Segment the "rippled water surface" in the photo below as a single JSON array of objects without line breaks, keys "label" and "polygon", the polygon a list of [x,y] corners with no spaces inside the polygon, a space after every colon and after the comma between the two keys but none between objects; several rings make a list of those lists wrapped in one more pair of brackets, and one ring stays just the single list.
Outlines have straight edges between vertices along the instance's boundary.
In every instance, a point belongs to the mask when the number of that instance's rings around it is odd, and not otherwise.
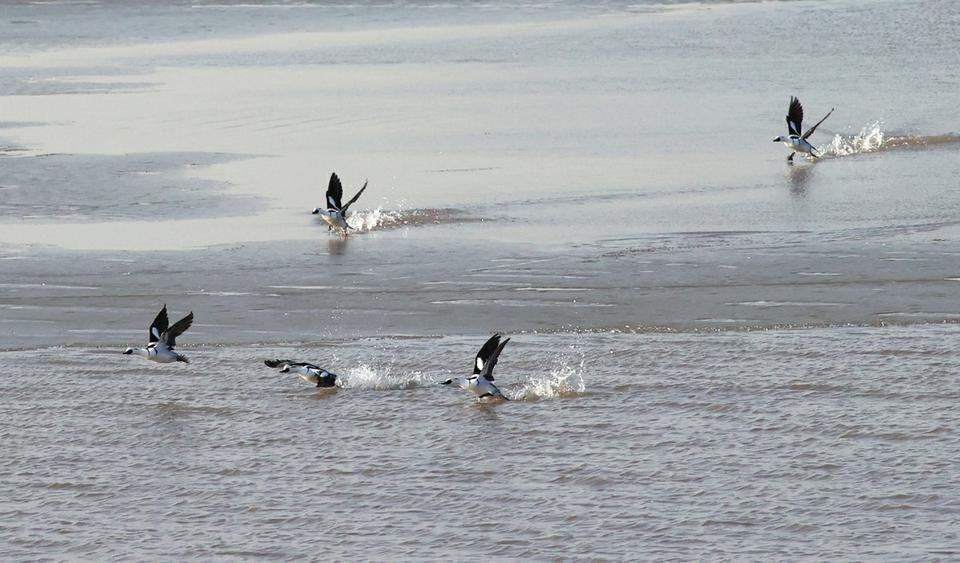
[{"label": "rippled water surface", "polygon": [[[434,382],[469,369],[478,339],[449,337],[373,339],[305,345],[193,348],[189,366],[152,366],[104,348],[53,348],[3,353],[2,474],[4,557],[25,560],[40,552],[76,558],[138,557],[148,559],[259,557],[270,559],[399,557],[441,559],[534,558],[849,558],[952,558],[957,556],[956,491],[960,481],[956,466],[960,361],[951,342],[954,326],[929,326],[897,328],[848,328],[752,333],[515,335],[499,362],[497,380],[513,401],[487,404]],[[262,358],[295,356],[341,367],[340,387],[322,391],[261,365]]]},{"label": "rippled water surface", "polygon": [[[81,2],[3,2],[0,17],[0,560],[413,560],[960,560],[957,324],[960,320],[960,126],[955,107],[960,85],[960,3],[911,0],[860,2],[468,2],[164,2],[93,0]],[[495,331],[512,338],[496,367],[496,382],[512,400],[489,403],[437,382],[470,373],[479,346]],[[158,365],[120,351],[143,344],[149,322],[165,303],[173,321],[193,310],[196,321],[176,342],[190,364]],[[809,121],[836,109],[811,138],[824,158],[786,163],[784,114],[791,95],[801,97]],[[348,197],[369,181],[343,238],[314,218],[331,171],[340,174]],[[270,357],[310,361],[340,374],[338,388],[322,390],[262,365]]]}]

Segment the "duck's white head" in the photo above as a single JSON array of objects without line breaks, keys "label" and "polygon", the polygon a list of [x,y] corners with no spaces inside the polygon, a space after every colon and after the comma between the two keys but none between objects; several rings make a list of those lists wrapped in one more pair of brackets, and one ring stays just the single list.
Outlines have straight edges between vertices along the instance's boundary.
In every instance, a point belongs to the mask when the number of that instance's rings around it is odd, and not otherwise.
[{"label": "duck's white head", "polygon": [[134,349],[129,347],[122,353],[125,355],[129,355],[133,354],[134,350]]},{"label": "duck's white head", "polygon": [[312,214],[318,214],[321,212],[321,208],[317,207],[313,209]]},{"label": "duck's white head", "polygon": [[449,378],[438,383],[441,385],[454,385],[465,389],[469,388],[469,379],[465,379],[461,377],[454,378]]},{"label": "duck's white head", "polygon": [[786,140],[783,136],[779,136],[774,139],[773,138],[773,142],[786,142]]},{"label": "duck's white head", "polygon": [[290,368],[289,364],[285,364],[280,368],[279,372],[282,373],[288,373],[290,372]]}]

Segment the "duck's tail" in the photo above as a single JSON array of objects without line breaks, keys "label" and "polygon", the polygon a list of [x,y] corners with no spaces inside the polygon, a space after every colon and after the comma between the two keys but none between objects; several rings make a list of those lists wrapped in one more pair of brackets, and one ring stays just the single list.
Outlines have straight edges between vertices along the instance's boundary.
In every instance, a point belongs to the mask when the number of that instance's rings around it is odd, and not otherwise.
[{"label": "duck's tail", "polygon": [[189,359],[187,357],[180,354],[177,354],[176,359],[177,362],[190,363]]}]

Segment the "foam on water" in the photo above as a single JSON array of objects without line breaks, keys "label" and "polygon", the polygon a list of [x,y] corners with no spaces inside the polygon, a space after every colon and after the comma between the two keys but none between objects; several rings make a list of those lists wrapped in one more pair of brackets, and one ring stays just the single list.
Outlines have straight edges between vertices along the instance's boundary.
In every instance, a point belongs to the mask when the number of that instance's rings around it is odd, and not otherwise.
[{"label": "foam on water", "polygon": [[836,134],[831,142],[818,148],[819,152],[825,157],[842,157],[854,155],[902,149],[911,149],[915,150],[933,146],[953,144],[960,144],[960,135],[951,134],[933,135],[890,135],[885,132],[881,120],[863,127],[858,134],[851,136]]},{"label": "foam on water", "polygon": [[817,149],[822,155],[838,157],[856,154],[874,152],[883,147],[885,135],[883,129],[882,122],[878,121],[872,124],[864,126],[857,135],[846,137],[840,134],[836,134],[832,141],[828,144]]},{"label": "foam on water", "polygon": [[579,396],[585,393],[586,387],[583,377],[584,365],[584,359],[578,361],[560,360],[557,365],[552,368],[548,374],[530,378],[524,383],[515,399],[533,401],[546,399],[569,398]]},{"label": "foam on water", "polygon": [[402,214],[402,210],[384,210],[382,206],[375,209],[356,212],[349,217],[350,224],[359,232],[369,232],[376,229],[387,228],[397,225]]},{"label": "foam on water", "polygon": [[427,225],[479,221],[483,219],[468,217],[464,211],[457,209],[444,208],[440,209],[404,209],[402,203],[395,209],[386,209],[382,206],[369,210],[358,211],[349,215],[349,224],[355,229],[350,232],[365,233],[373,231]]},{"label": "foam on water", "polygon": [[432,383],[422,372],[395,374],[390,366],[381,368],[366,364],[362,364],[344,372],[338,377],[337,384],[340,388],[359,389],[386,390],[409,389]]}]

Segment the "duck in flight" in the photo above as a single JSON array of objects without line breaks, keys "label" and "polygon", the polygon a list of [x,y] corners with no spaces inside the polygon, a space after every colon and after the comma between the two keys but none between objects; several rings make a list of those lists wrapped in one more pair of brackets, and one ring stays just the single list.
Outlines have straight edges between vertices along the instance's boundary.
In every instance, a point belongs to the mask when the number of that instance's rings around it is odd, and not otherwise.
[{"label": "duck in flight", "polygon": [[149,329],[149,337],[148,346],[141,348],[127,348],[123,353],[127,355],[136,354],[143,356],[149,360],[161,363],[181,362],[190,363],[188,358],[174,351],[177,337],[190,328],[193,321],[193,313],[191,312],[172,326],[168,326],[169,323],[165,304],[153,321]]},{"label": "duck in flight", "polygon": [[341,181],[336,173],[332,173],[326,194],[326,208],[317,207],[311,213],[318,215],[328,224],[329,229],[336,228],[346,235],[349,228],[353,228],[347,222],[347,209],[357,200],[367,187],[366,180],[360,191],[344,205],[341,204],[343,191]]},{"label": "duck in flight", "polygon": [[280,373],[296,373],[303,379],[319,388],[325,388],[334,387],[336,384],[337,375],[315,365],[305,362],[298,362],[290,360],[273,359],[275,360],[264,360],[265,365],[272,368],[279,368]]},{"label": "duck in flight", "polygon": [[803,108],[799,100],[795,97],[791,96],[790,104],[786,118],[789,134],[788,136],[779,136],[772,141],[777,142],[781,142],[793,151],[787,159],[792,164],[795,152],[801,152],[816,158],[820,155],[815,154],[816,148],[806,140],[812,135],[819,125],[823,123],[833,112],[835,108],[831,108],[830,112],[812,127],[804,133],[802,132]]},{"label": "duck in flight", "polygon": [[501,341],[501,336],[498,332],[488,339],[476,356],[474,364],[473,375],[466,378],[459,377],[444,380],[439,384],[446,385],[454,384],[475,394],[479,400],[485,397],[492,397],[497,399],[510,400],[497,387],[494,383],[493,370],[504,347],[511,339],[507,338]]}]

